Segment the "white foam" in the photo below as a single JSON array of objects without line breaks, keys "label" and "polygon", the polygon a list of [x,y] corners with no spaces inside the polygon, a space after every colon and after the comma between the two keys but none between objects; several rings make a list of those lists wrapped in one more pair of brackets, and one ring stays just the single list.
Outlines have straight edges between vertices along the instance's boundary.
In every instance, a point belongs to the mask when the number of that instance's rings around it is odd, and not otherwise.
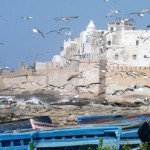
[{"label": "white foam", "polygon": [[26,103],[41,104],[46,104],[38,98],[36,97],[32,97],[28,100],[24,101]]},{"label": "white foam", "polygon": [[36,97],[32,97],[28,99],[22,99],[24,98],[18,99],[17,100],[18,105],[19,103],[22,104],[30,103],[35,104],[39,104],[37,105],[41,104],[44,105],[42,104],[46,104],[38,98]]},{"label": "white foam", "polygon": [[57,102],[52,102],[49,104],[56,104],[54,103],[58,104],[57,103],[67,102],[71,101],[68,99],[61,99],[59,100],[55,101]]},{"label": "white foam", "polygon": [[4,102],[2,101],[9,102],[15,102],[15,100],[14,96],[0,96],[0,101],[1,101]]},{"label": "white foam", "polygon": [[14,96],[0,96],[0,99],[7,99],[14,98]]}]

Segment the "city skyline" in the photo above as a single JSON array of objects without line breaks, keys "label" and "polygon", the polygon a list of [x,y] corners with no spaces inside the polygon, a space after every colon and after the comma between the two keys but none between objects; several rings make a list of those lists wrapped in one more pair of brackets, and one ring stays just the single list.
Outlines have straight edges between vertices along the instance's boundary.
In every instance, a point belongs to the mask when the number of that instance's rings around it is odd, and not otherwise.
[{"label": "city skyline", "polygon": [[[44,2],[41,0],[28,0],[24,1],[16,0],[8,1],[10,0],[0,0],[1,3],[0,8],[0,32],[1,30],[0,39],[0,47],[1,51],[0,60],[0,66],[3,67],[10,66],[11,69],[17,70],[19,65],[19,61],[24,61],[26,65],[31,65],[35,62],[40,61],[40,62],[51,61],[52,57],[59,54],[63,45],[63,41],[68,39],[70,35],[73,39],[79,36],[80,32],[84,31],[92,19],[97,29],[107,29],[107,23],[110,21],[116,21],[117,17],[122,18],[126,18],[130,17],[135,20],[134,24],[137,29],[142,29],[146,30],[148,25],[150,24],[148,18],[149,20],[150,13],[144,13],[144,16],[138,16],[138,12],[150,8],[150,0],[133,0],[131,5],[131,0],[110,0],[106,2],[103,0],[82,0],[82,2],[79,0],[74,1],[72,0],[45,0]],[[68,21],[65,22],[61,17],[70,17]],[[116,13],[112,14],[112,10],[117,10],[120,12]],[[67,34],[70,30],[71,35]],[[63,31],[59,33],[56,30]]]}]

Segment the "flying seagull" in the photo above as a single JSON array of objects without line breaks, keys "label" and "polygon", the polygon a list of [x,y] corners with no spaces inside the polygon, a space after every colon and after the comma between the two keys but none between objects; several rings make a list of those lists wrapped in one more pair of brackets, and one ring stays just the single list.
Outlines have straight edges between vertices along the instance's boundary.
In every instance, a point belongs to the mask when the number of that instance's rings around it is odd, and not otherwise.
[{"label": "flying seagull", "polygon": [[70,28],[63,28],[56,30],[52,30],[46,33],[47,34],[54,32],[58,33],[59,34],[64,30],[70,30]]},{"label": "flying seagull", "polygon": [[145,13],[150,13],[150,9],[143,9],[142,11],[133,13],[129,13],[128,15],[137,15],[141,17],[143,17]]},{"label": "flying seagull", "polygon": [[127,15],[136,15],[142,17],[144,16],[144,13],[138,12],[134,13],[130,13]]},{"label": "flying seagull", "polygon": [[144,38],[143,43],[148,40],[150,39],[150,36],[148,36]]},{"label": "flying seagull", "polygon": [[148,28],[150,28],[150,25],[145,26]]},{"label": "flying seagull", "polygon": [[110,13],[109,11],[105,17],[107,18],[108,17],[112,17],[114,13],[115,14],[117,14],[121,11],[117,10],[113,9],[115,10],[110,10]]},{"label": "flying seagull", "polygon": [[55,88],[62,89],[66,88],[64,87],[68,85],[67,84],[61,85],[61,86],[49,84],[49,85],[45,87],[50,87]]},{"label": "flying seagull", "polygon": [[71,31],[63,33],[68,36],[71,36],[72,32],[73,31]]},{"label": "flying seagull", "polygon": [[74,19],[80,17],[78,16],[64,16],[66,17],[61,17],[53,18],[57,21],[69,22],[71,20],[69,19]]},{"label": "flying seagull", "polygon": [[36,85],[41,86],[43,85],[37,82],[27,81],[26,82],[22,82],[22,84],[26,84],[29,83],[33,85],[34,86],[38,86]]},{"label": "flying seagull", "polygon": [[122,18],[116,17],[116,20],[120,20],[119,21],[124,23],[125,22],[131,22],[129,21],[134,22],[136,21],[132,18]]},{"label": "flying seagull", "polygon": [[34,18],[31,16],[24,16],[26,17],[21,17],[21,19],[28,20],[30,20]]},{"label": "flying seagull", "polygon": [[150,8],[145,8],[140,12],[143,13],[150,13]]},{"label": "flying seagull", "polygon": [[91,93],[94,97],[96,99],[100,96],[105,94],[105,92],[101,92],[96,95],[91,91],[88,92]]},{"label": "flying seagull", "polygon": [[35,33],[39,33],[44,39],[44,35],[39,29],[35,28],[32,28],[32,31]]},{"label": "flying seagull", "polygon": [[43,55],[44,54],[37,54],[32,56],[26,57],[29,58],[35,58],[35,59]]},{"label": "flying seagull", "polygon": [[76,75],[72,75],[66,80],[69,81],[75,78],[82,78],[82,75],[78,74],[74,74]]}]

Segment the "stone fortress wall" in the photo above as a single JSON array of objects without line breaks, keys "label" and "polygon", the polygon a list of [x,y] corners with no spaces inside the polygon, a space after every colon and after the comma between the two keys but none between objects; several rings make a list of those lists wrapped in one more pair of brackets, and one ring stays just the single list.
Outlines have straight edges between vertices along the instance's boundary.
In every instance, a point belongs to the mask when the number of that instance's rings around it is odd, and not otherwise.
[{"label": "stone fortress wall", "polygon": [[[104,97],[111,101],[116,100],[123,101],[142,100],[146,97],[150,97],[149,87],[140,90],[142,91],[136,89],[132,90],[125,91],[124,93],[119,93],[118,90],[124,90],[128,88],[133,89],[135,85],[138,86],[150,85],[150,67],[142,67],[118,66],[110,65],[106,66],[106,62],[101,60],[100,62],[94,61],[85,60],[79,63],[79,67],[69,68],[70,67],[64,68],[58,67],[58,64],[52,65],[56,67],[47,67],[42,70],[42,69],[37,70],[36,68],[27,70],[25,69],[21,69],[15,72],[3,73],[0,77],[0,94],[20,94],[23,92],[33,92],[52,91],[56,91],[63,95],[69,95],[73,97],[77,96],[83,98],[88,98],[99,99],[102,97]],[[70,79],[72,80],[66,81],[73,75],[79,75],[82,77],[77,77]]]}]

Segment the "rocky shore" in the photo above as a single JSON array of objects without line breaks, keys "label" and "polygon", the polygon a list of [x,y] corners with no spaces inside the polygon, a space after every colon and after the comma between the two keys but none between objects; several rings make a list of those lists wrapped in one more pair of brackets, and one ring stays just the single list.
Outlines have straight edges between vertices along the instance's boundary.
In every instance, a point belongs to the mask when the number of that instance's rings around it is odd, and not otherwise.
[{"label": "rocky shore", "polygon": [[[52,102],[46,105],[40,104],[27,103],[19,102],[4,103],[0,105],[0,109],[1,117],[0,115],[1,122],[15,120],[26,118],[31,118],[37,116],[49,116],[54,124],[61,125],[66,125],[77,124],[77,116],[84,115],[108,114],[132,114],[149,113],[150,108],[149,104],[144,104],[139,102],[135,103],[119,103],[115,102],[111,103],[105,103],[100,100],[77,99],[72,99],[69,101],[59,101],[58,97],[56,98],[55,95],[49,99],[53,99],[53,104]],[[17,95],[17,97],[21,97],[24,95]],[[46,98],[43,97],[43,101],[44,99],[46,102]],[[36,94],[40,97],[40,93]],[[29,92],[27,95],[30,96]],[[27,98],[25,94],[24,96]],[[54,100],[55,97],[55,102]]]}]

